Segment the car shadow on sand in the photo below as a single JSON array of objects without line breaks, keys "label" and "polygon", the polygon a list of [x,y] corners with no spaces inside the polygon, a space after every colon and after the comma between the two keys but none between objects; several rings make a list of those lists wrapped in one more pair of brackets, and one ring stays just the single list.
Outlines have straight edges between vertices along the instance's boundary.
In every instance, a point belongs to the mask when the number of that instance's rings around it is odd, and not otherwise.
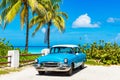
[{"label": "car shadow on sand", "polygon": [[[58,77],[62,76],[60,77],[66,77],[67,76],[66,72],[44,72],[46,73],[42,75],[36,74],[38,76],[60,76]],[[86,65],[83,69],[77,68],[74,70],[72,75],[70,76],[72,76],[81,71],[85,69],[86,68],[88,67]],[[68,77],[69,77],[69,76],[68,75]]]}]

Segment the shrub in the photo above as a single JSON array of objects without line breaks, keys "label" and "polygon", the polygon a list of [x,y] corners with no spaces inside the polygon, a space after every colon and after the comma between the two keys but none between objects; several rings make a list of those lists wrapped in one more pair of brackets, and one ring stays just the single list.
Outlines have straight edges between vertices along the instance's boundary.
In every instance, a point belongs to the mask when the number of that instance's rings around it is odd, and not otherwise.
[{"label": "shrub", "polygon": [[105,41],[103,41],[98,43],[94,42],[92,44],[88,45],[88,44],[81,46],[80,45],[80,50],[85,53],[87,54],[87,58],[90,59],[94,59],[99,61],[104,64],[110,65],[111,64],[120,64],[120,47],[117,43],[113,43],[113,44],[109,42],[105,43],[103,42]]}]

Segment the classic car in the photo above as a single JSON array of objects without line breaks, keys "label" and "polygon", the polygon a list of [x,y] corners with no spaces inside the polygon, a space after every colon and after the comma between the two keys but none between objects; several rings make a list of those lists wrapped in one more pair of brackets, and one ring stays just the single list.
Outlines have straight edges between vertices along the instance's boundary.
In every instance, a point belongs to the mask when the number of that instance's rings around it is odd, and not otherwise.
[{"label": "classic car", "polygon": [[84,68],[84,63],[86,60],[86,54],[81,52],[78,46],[76,45],[55,45],[54,47],[53,45],[50,49],[50,53],[44,56],[39,57],[35,60],[36,64],[35,69],[36,67],[36,69],[40,75],[43,74],[48,71],[63,72],[67,72],[67,75],[71,75],[72,74],[74,69],[77,68]]}]

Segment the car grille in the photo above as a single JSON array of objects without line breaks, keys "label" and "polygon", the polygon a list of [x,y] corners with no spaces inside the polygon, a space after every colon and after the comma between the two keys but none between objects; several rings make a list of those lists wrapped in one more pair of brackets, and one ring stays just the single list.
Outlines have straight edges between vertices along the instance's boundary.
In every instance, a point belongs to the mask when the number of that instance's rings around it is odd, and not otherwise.
[{"label": "car grille", "polygon": [[58,67],[59,65],[59,63],[49,62],[45,63],[43,63],[43,66],[46,67]]}]

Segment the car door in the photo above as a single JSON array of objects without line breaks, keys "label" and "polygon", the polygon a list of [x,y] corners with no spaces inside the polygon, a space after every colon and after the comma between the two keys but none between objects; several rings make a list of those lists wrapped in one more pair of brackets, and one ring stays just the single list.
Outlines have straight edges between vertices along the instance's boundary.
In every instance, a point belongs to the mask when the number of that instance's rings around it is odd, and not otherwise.
[{"label": "car door", "polygon": [[81,64],[81,57],[80,59],[81,54],[78,53],[78,48],[76,47],[77,48],[73,48],[75,56],[75,68],[79,67]]},{"label": "car door", "polygon": [[76,51],[77,63],[77,67],[78,67],[82,64],[83,60],[83,54],[80,52],[78,47],[77,46]]}]

